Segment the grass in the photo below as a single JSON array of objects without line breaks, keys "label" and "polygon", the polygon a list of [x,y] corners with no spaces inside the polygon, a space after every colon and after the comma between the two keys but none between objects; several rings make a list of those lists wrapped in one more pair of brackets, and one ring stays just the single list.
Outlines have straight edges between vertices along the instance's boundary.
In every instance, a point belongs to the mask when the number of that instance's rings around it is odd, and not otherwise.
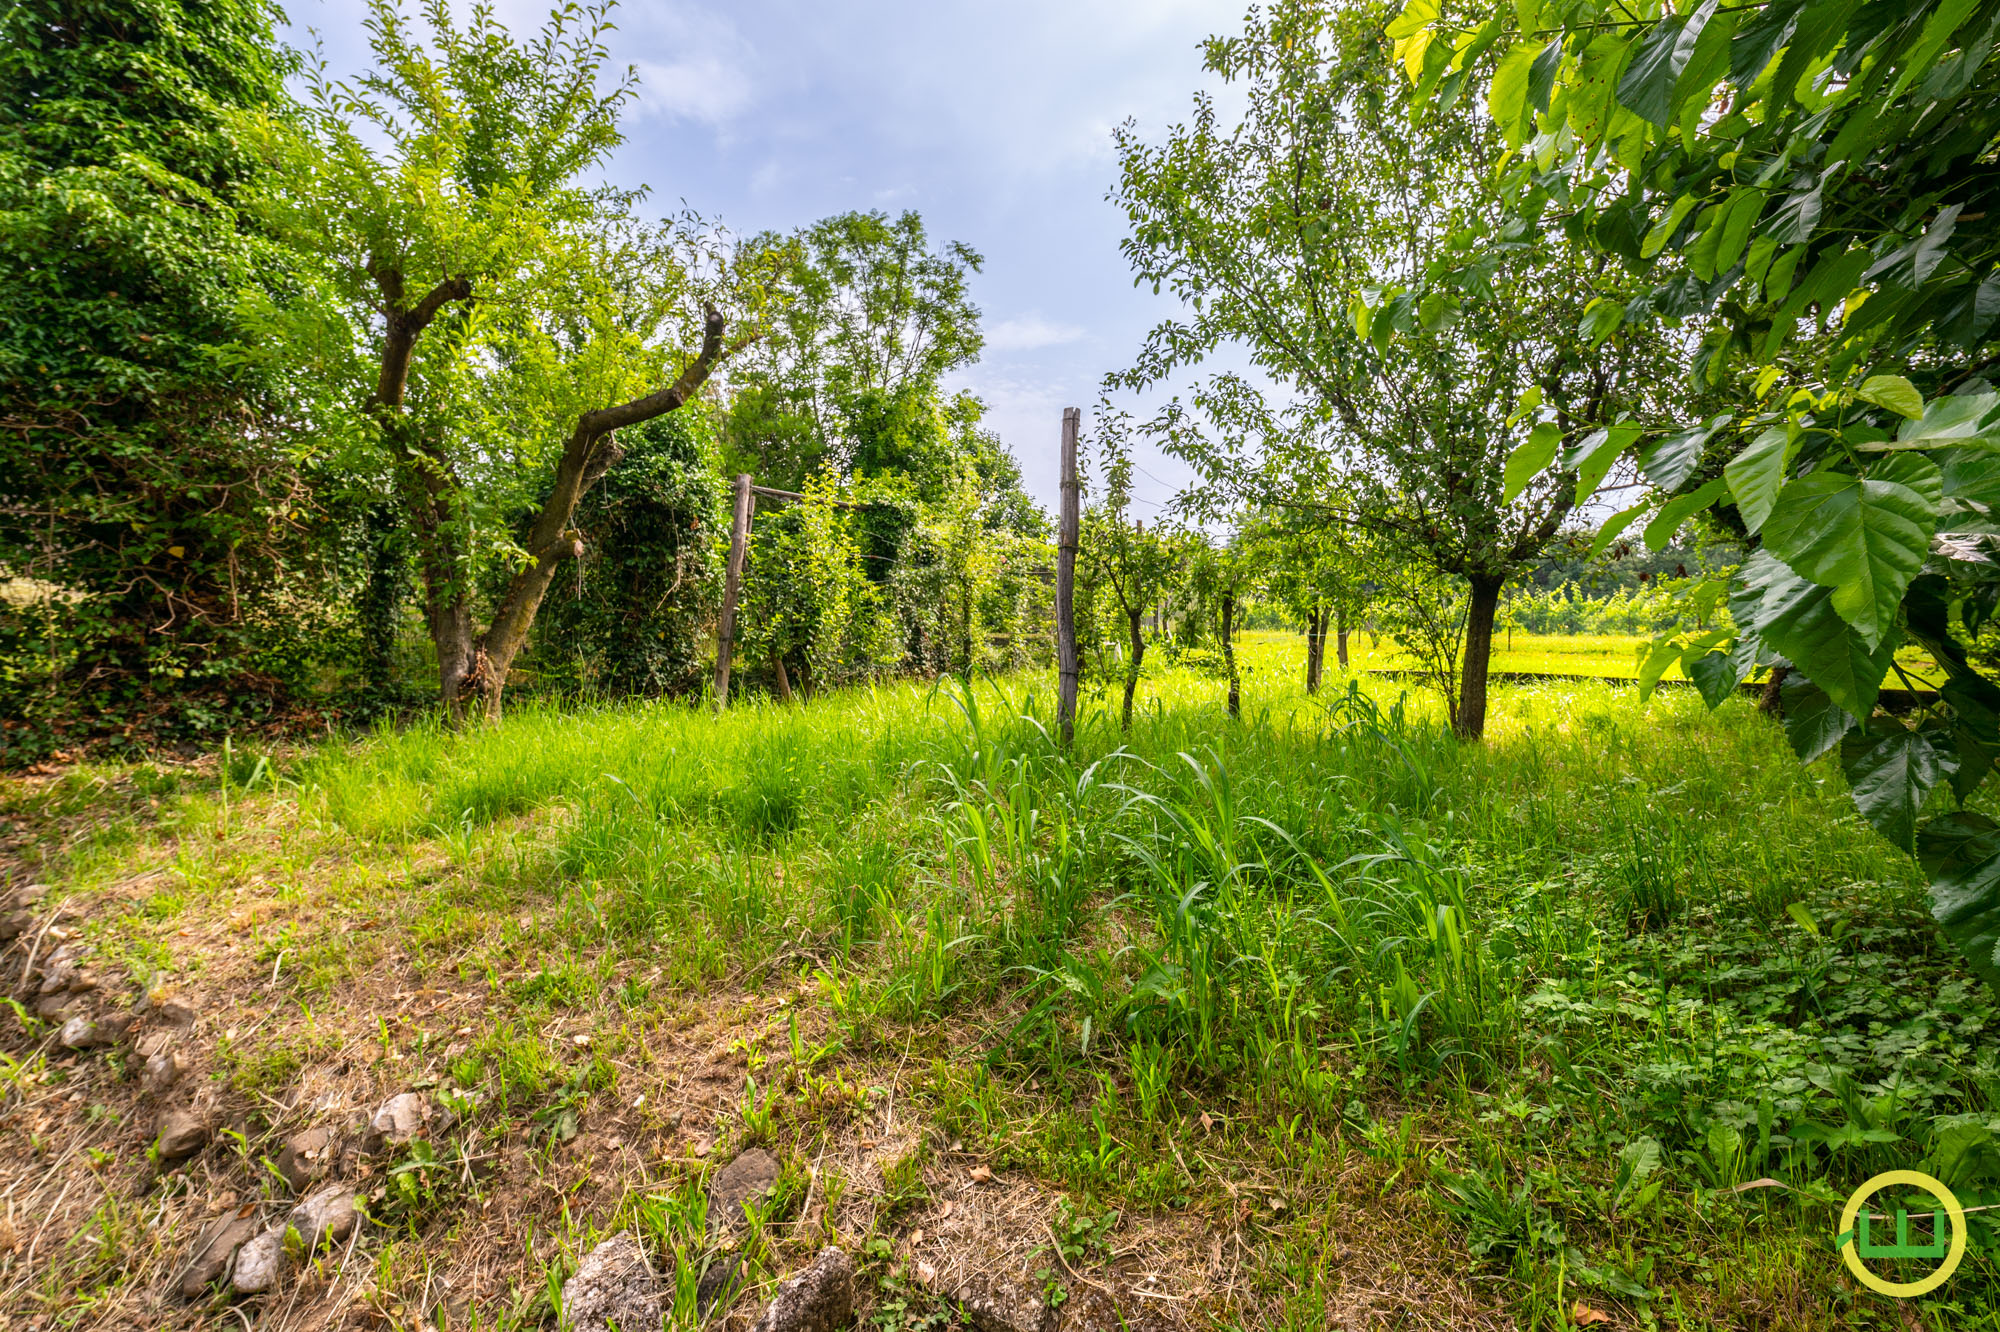
[{"label": "grass", "polygon": [[[1665,692],[1643,711],[1629,687],[1568,682],[1501,687],[1486,743],[1460,747],[1427,701],[1383,680],[1334,678],[1317,698],[1300,694],[1297,639],[1249,640],[1244,720],[1222,716],[1220,682],[1179,672],[1147,679],[1132,734],[1117,732],[1115,690],[1087,696],[1073,753],[1052,743],[1046,695],[1021,680],[857,690],[791,708],[751,703],[719,721],[675,705],[516,709],[503,726],[456,734],[425,726],[187,772],[93,767],[11,792],[7,811],[88,921],[91,944],[145,985],[236,994],[245,1015],[209,1067],[252,1143],[284,1126],[269,1104],[345,1066],[377,1095],[424,1070],[464,1103],[435,1160],[401,1161],[385,1192],[365,1302],[408,1310],[474,1234],[498,1236],[506,1261],[481,1248],[483,1326],[530,1326],[592,1236],[631,1223],[690,1294],[702,1243],[689,1214],[707,1163],[752,1140],[778,1151],[798,1202],[754,1229],[741,1254],[752,1294],[836,1234],[863,1256],[872,1318],[915,1328],[940,1310],[911,1273],[966,1160],[1050,1194],[1038,1271],[1056,1298],[1085,1297],[1123,1246],[1180,1254],[1196,1324],[1313,1328],[1421,1307],[1437,1326],[1572,1327],[1582,1304],[1628,1325],[1691,1328],[2000,1327],[1995,1231],[1981,1218],[1960,1274],[1937,1295],[1901,1308],[1852,1284],[1829,1244],[1845,1193],[1879,1169],[1927,1166],[1972,1206],[2000,1198],[2000,1063],[1990,1041],[1997,1008],[1931,929],[1917,869],[1859,823],[1831,766],[1803,769],[1746,699],[1708,715],[1691,691]],[[76,1327],[127,1318],[147,1236],[99,1209],[35,1273],[0,1266],[12,1306]],[[8,1042],[10,1106],[33,1117],[77,1087],[115,1105],[117,1081],[102,1061],[48,1060],[44,1034],[26,1026]],[[42,1164],[64,1134],[129,1155],[129,1137],[52,1124]],[[487,1184],[472,1167],[497,1158],[518,1172]]]}]

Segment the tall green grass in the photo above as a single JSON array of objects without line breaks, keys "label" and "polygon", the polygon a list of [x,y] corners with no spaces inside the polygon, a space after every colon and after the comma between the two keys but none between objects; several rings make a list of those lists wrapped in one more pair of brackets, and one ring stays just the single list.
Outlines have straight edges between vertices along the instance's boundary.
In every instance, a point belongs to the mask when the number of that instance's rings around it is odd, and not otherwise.
[{"label": "tall green grass", "polygon": [[[1454,1212],[1530,1251],[1549,1227],[1602,1233],[1617,1206],[1564,1204],[1555,1220],[1522,1221],[1531,1162],[1577,1161],[1578,1180],[1631,1181],[1635,1150],[1685,1187],[1723,1188],[1770,1173],[1816,1197],[1880,1169],[1926,1162],[1972,1196],[1999,1187],[2000,1063],[1984,1033],[2000,1014],[1931,931],[1916,868],[1858,821],[1832,768],[1800,769],[1775,726],[1739,700],[1710,715],[1692,692],[1664,693],[1643,709],[1628,685],[1502,686],[1485,744],[1459,745],[1429,702],[1383,680],[1337,679],[1312,699],[1266,662],[1239,723],[1224,715],[1221,682],[1175,671],[1148,681],[1132,731],[1120,732],[1109,696],[1087,697],[1072,750],[1056,745],[1046,695],[1022,680],[883,686],[789,707],[751,703],[719,719],[669,703],[574,711],[528,706],[490,730],[385,732],[315,753],[295,773],[320,817],[362,839],[392,841],[467,835],[536,812],[546,854],[535,883],[566,921],[659,948],[673,982],[694,985],[780,963],[818,972],[828,1001],[857,1033],[947,1017],[976,1027],[987,1066],[1129,1100],[1142,1122],[1167,1122],[1224,1099],[1294,1135],[1344,1127],[1391,1142],[1390,1119],[1414,1108],[1449,1113],[1460,1131]],[[1068,1157],[1080,1180],[1166,1196],[1172,1183],[1118,1150],[1103,1116]]]}]

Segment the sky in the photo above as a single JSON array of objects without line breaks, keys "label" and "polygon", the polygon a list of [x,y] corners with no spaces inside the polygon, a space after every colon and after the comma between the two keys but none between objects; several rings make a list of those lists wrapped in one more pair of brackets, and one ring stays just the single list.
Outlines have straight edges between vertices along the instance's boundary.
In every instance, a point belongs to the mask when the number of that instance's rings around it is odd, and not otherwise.
[{"label": "sky", "polygon": [[[986,258],[972,291],[984,314],[986,353],[949,384],[977,392],[990,406],[988,421],[1019,458],[1030,493],[1054,508],[1061,408],[1093,406],[1103,374],[1130,364],[1149,326],[1174,312],[1171,300],[1136,288],[1118,247],[1124,219],[1105,196],[1117,179],[1112,128],[1130,118],[1152,140],[1187,114],[1201,86],[1201,39],[1239,26],[1242,0],[626,0],[610,43],[615,63],[636,65],[642,82],[611,177],[650,186],[663,213],[681,202],[740,233],[791,229],[851,209],[918,210],[934,241],[965,241]],[[355,73],[369,62],[358,0],[290,0],[291,40],[307,46],[316,30],[333,74]],[[1139,512],[1157,509],[1188,481],[1186,468],[1143,449],[1137,455]],[[499,15],[522,37],[538,28],[547,4],[498,0]]]}]

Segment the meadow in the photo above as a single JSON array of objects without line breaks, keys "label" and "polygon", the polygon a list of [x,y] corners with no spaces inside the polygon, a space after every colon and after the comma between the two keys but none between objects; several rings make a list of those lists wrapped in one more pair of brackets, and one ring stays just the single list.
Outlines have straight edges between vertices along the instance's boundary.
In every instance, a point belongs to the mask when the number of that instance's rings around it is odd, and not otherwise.
[{"label": "meadow", "polygon": [[446,1287],[464,1297],[454,1326],[539,1326],[576,1256],[610,1230],[636,1228],[680,1291],[673,1326],[695,1327],[695,1283],[711,1257],[700,1201],[715,1164],[750,1143],[771,1148],[786,1174],[738,1258],[749,1297],[829,1238],[862,1256],[869,1327],[958,1326],[932,1272],[969,1179],[1044,1209],[1023,1262],[1049,1304],[1079,1312],[1102,1291],[1129,1326],[1353,1327],[2000,1328],[1994,1230],[1975,1213],[1973,1252],[1944,1290],[1903,1305],[1855,1286],[1830,1243],[1845,1194],[1875,1171],[1923,1164],[1973,1205],[2000,1200],[1995,1004],[1930,927],[1917,868],[1861,824],[1833,767],[1802,768],[1748,698],[1709,714],[1692,690],[1665,690],[1643,710],[1629,684],[1504,685],[1484,744],[1453,741],[1430,700],[1390,680],[1334,675],[1314,698],[1297,686],[1296,638],[1247,645],[1244,717],[1225,716],[1220,681],[1179,671],[1147,679],[1131,733],[1118,731],[1115,691],[1086,696],[1074,749],[1054,743],[1045,681],[980,679],[838,692],[795,707],[749,702],[719,720],[680,705],[520,706],[495,728],[390,730],[277,753],[235,748],[196,766],[104,765],[9,784],[5,814],[21,857],[74,908],[110,993],[194,996],[202,1015],[201,1091],[235,1136],[199,1178],[146,1162],[144,1116],[116,1059],[63,1053],[23,1007],[6,1042],[6,1113],[32,1129],[6,1163],[11,1226],[41,1225],[42,1263],[0,1260],[0,1310],[53,1327],[124,1326],[146,1302],[210,1210],[282,1190],[266,1162],[301,1123],[414,1084],[445,1108],[437,1130],[377,1177],[364,1256],[322,1268],[260,1326],[314,1326],[352,1306],[395,1326],[437,1325]]}]

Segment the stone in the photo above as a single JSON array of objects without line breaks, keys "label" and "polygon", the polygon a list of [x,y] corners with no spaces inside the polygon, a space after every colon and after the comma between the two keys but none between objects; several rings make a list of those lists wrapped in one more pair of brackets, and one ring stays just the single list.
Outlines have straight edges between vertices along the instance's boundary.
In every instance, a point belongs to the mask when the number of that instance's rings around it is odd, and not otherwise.
[{"label": "stone", "polygon": [[32,907],[45,899],[49,891],[49,885],[42,883],[31,883],[17,890],[7,899],[10,905],[16,908]]},{"label": "stone", "polygon": [[176,1050],[162,1050],[147,1056],[140,1075],[140,1085],[142,1093],[155,1097],[163,1095],[174,1086],[186,1068],[187,1062],[184,1056]]},{"label": "stone", "polygon": [[200,1117],[186,1110],[172,1109],[163,1113],[158,1121],[157,1134],[157,1146],[159,1154],[164,1160],[181,1160],[198,1152],[209,1142],[210,1128]]},{"label": "stone", "polygon": [[42,996],[90,988],[80,968],[81,945],[73,943],[62,945],[53,951],[41,965],[41,980],[38,991]]},{"label": "stone", "polygon": [[710,1233],[726,1232],[745,1218],[745,1203],[762,1203],[777,1181],[780,1171],[779,1163],[773,1155],[760,1147],[743,1152],[718,1172],[710,1184],[707,1216]]},{"label": "stone", "polygon": [[29,931],[33,925],[34,918],[31,912],[23,910],[0,913],[0,942],[12,940]]},{"label": "stone", "polygon": [[151,1015],[158,1021],[170,1026],[185,1028],[194,1026],[197,1016],[197,1011],[190,1003],[180,998],[169,998],[155,1004]]},{"label": "stone", "polygon": [[587,1255],[561,1290],[561,1327],[567,1332],[610,1332],[614,1329],[658,1328],[665,1313],[659,1284],[636,1237],[630,1232],[621,1232],[602,1242]]},{"label": "stone", "polygon": [[1058,1312],[1042,1300],[1040,1289],[1023,1277],[1012,1277],[1000,1269],[975,1269],[970,1275],[940,1283],[934,1267],[924,1262],[918,1270],[919,1283],[959,1305],[976,1332],[1054,1332]]},{"label": "stone", "polygon": [[114,1044],[117,1038],[105,1025],[86,1016],[79,1015],[68,1019],[58,1033],[58,1041],[64,1048],[76,1051],[86,1051],[105,1047]]},{"label": "stone", "polygon": [[240,1247],[258,1234],[261,1228],[253,1206],[226,1214],[208,1227],[191,1251],[188,1262],[174,1279],[175,1292],[184,1300],[200,1300],[213,1284],[223,1277]]},{"label": "stone", "polygon": [[853,1316],[855,1293],[853,1264],[841,1248],[830,1246],[822,1249],[812,1265],[781,1282],[771,1302],[752,1327],[751,1332],[830,1332],[843,1327]]},{"label": "stone", "polygon": [[248,1241],[238,1250],[231,1276],[231,1287],[239,1295],[260,1294],[275,1290],[281,1278],[285,1260],[283,1227],[274,1227],[264,1231]]},{"label": "stone", "polygon": [[337,1138],[331,1129],[320,1127],[304,1130],[288,1139],[276,1159],[275,1167],[296,1193],[302,1193],[312,1184],[325,1176],[337,1154]]},{"label": "stone", "polygon": [[698,1281],[696,1295],[696,1309],[698,1317],[705,1318],[718,1301],[726,1302],[735,1295],[738,1285],[739,1262],[735,1257],[718,1258],[704,1270]]},{"label": "stone", "polygon": [[297,1231],[308,1252],[318,1251],[323,1242],[337,1243],[346,1239],[353,1230],[357,1219],[353,1190],[339,1185],[332,1185],[313,1194],[293,1208],[287,1219],[288,1226]]},{"label": "stone", "polygon": [[404,1092],[390,1098],[371,1117],[368,1134],[370,1150],[379,1150],[384,1146],[402,1145],[411,1141],[421,1133],[429,1113],[428,1104],[422,1096],[414,1092]]},{"label": "stone", "polygon": [[36,1017],[46,1022],[61,1022],[65,1020],[76,1001],[74,997],[66,994],[52,994],[37,998],[34,1004],[33,1011]]}]

